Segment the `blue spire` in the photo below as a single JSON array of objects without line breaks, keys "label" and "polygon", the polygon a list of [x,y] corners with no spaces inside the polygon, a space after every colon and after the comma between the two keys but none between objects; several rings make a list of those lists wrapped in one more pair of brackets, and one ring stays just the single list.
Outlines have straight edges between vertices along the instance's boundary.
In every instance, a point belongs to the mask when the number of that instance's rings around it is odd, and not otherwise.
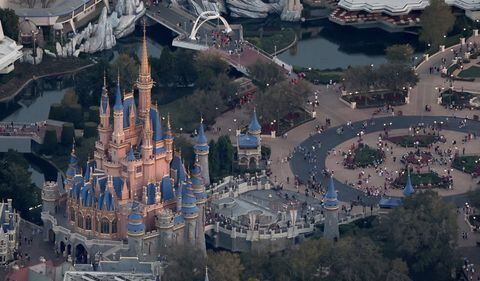
[{"label": "blue spire", "polygon": [[338,204],[337,193],[335,189],[333,180],[333,176],[330,176],[330,178],[328,184],[327,191],[325,195],[324,202],[324,206],[327,208],[334,208],[338,207]]},{"label": "blue spire", "polygon": [[406,184],[404,188],[403,193],[405,196],[409,196],[413,194],[415,192],[411,182],[410,171],[408,171],[407,180]]},{"label": "blue spire", "polygon": [[254,108],[250,123],[248,127],[248,132],[251,134],[260,134],[261,132],[261,127],[258,121],[256,113],[256,111]]},{"label": "blue spire", "polygon": [[194,149],[197,151],[201,151],[209,153],[208,152],[209,148],[208,143],[208,141],[205,134],[203,123],[203,119],[202,118],[200,125],[199,124],[198,135],[196,140],[196,144],[194,145]]},{"label": "blue spire", "polygon": [[116,89],[115,92],[115,99],[114,110],[117,111],[123,110],[122,98],[121,95],[120,84],[118,84]]},{"label": "blue spire", "polygon": [[154,130],[153,139],[155,142],[159,141],[163,139],[163,132],[160,118],[158,110],[154,110],[156,111],[155,116],[155,122],[151,122],[154,124]]},{"label": "blue spire", "polygon": [[127,161],[135,161],[136,159],[134,155],[133,148],[134,147],[131,147],[128,153],[127,157]]}]

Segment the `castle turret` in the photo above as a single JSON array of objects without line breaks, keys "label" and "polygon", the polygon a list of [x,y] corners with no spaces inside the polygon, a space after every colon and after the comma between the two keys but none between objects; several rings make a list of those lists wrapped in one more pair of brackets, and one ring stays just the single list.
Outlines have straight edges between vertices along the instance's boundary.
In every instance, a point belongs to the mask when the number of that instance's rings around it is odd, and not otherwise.
[{"label": "castle turret", "polygon": [[412,184],[411,181],[410,171],[408,169],[407,179],[406,184],[403,190],[403,194],[406,196],[410,196],[411,195],[415,192]]},{"label": "castle turret", "polygon": [[42,201],[42,211],[44,212],[48,212],[52,215],[56,214],[57,209],[58,201],[60,197],[58,186],[58,183],[53,181],[46,181],[43,186],[41,195]]},{"label": "castle turret", "polygon": [[204,235],[204,232],[200,233],[197,233],[197,222],[198,214],[199,210],[197,206],[197,201],[192,189],[191,183],[187,180],[183,185],[182,196],[182,208],[181,208],[183,216],[185,220],[185,236],[192,245],[196,245],[196,240],[199,235]]},{"label": "castle turret", "polygon": [[146,119],[147,111],[149,111],[151,106],[151,90],[153,86],[153,81],[151,77],[151,70],[149,65],[148,56],[146,36],[146,28],[144,23],[143,32],[142,53],[141,62],[140,66],[138,79],[136,84],[139,91],[139,115],[140,119],[144,120]]},{"label": "castle turret", "polygon": [[201,169],[198,157],[196,157],[194,165],[192,172],[192,189],[197,201],[197,206],[199,210],[198,212],[197,227],[196,234],[197,232],[198,236],[196,240],[197,246],[201,250],[206,254],[206,248],[205,239],[204,235],[202,235],[205,231],[205,205],[207,200],[207,196],[205,192],[205,187],[201,173]]},{"label": "castle turret", "polygon": [[174,215],[170,209],[162,209],[157,213],[156,218],[155,225],[159,232],[159,246],[164,248],[168,248],[173,241],[174,216]]},{"label": "castle turret", "polygon": [[[124,119],[123,114],[123,106],[121,93],[120,86],[120,81],[118,77],[116,92],[115,90],[115,103],[113,108],[114,110],[114,126],[112,138],[113,142],[118,145],[123,143],[125,139],[123,123]],[[117,157],[118,161],[119,157]]]},{"label": "castle turret", "polygon": [[128,217],[127,232],[128,240],[128,244],[131,251],[139,255],[141,254],[142,246],[143,239],[142,239],[145,234],[145,225],[143,221],[143,218],[141,214],[138,210],[137,203],[133,203],[131,213]]},{"label": "castle turret", "polygon": [[169,163],[173,158],[173,135],[171,125],[170,114],[168,114],[167,117],[167,127],[165,132],[164,137],[166,152],[166,159]]},{"label": "castle turret", "polygon": [[324,238],[331,240],[337,240],[339,237],[338,214],[338,208],[339,210],[337,195],[334,185],[333,181],[333,177],[330,177],[328,184],[327,193],[325,194],[323,206],[325,210],[324,234]]},{"label": "castle turret", "polygon": [[66,191],[69,191],[70,187],[71,188],[73,177],[77,174],[79,170],[78,163],[78,159],[75,153],[75,140],[73,140],[72,148],[70,156],[69,164],[68,168],[66,172],[67,181],[66,182]]},{"label": "castle turret", "polygon": [[248,128],[248,134],[255,136],[260,136],[261,132],[261,127],[258,121],[256,113],[256,109],[254,108],[250,122]]},{"label": "castle turret", "polygon": [[145,186],[149,181],[155,179],[155,161],[153,155],[153,151],[152,138],[153,132],[151,128],[151,124],[150,111],[146,112],[146,118],[144,121],[143,137],[142,146],[142,157],[144,162],[143,175],[143,182]]},{"label": "castle turret", "polygon": [[[110,110],[109,100],[105,72],[104,75],[104,82],[101,99],[99,116],[100,118],[100,123],[98,127],[99,137],[99,141],[104,151],[106,150],[111,137],[110,118],[111,113]],[[99,164],[98,162],[97,160],[97,164]]]},{"label": "castle turret", "polygon": [[208,158],[209,150],[208,142],[204,131],[203,120],[202,118],[198,131],[198,135],[197,138],[196,143],[194,146],[194,151],[199,160],[200,165],[201,169],[201,174],[204,181],[204,183],[207,187],[210,183],[209,170]]}]

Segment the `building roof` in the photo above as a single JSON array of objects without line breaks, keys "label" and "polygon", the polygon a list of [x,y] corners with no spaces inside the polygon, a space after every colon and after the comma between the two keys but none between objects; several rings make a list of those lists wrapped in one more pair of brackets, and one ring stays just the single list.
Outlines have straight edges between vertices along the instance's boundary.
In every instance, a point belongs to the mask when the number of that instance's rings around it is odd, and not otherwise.
[{"label": "building roof", "polygon": [[[371,13],[384,13],[394,15],[407,14],[415,10],[422,10],[429,5],[429,0],[340,0],[338,5],[343,8],[350,11],[365,11]],[[465,10],[480,10],[480,1],[476,0],[447,0],[445,1],[448,5],[452,5]]]},{"label": "building roof", "polygon": [[130,114],[132,110],[135,115],[135,121],[137,116],[136,113],[136,108],[135,101],[133,95],[127,95],[123,101],[123,109],[124,113],[123,115],[124,119],[123,123],[123,127],[126,128],[130,126]]},{"label": "building roof", "polygon": [[249,149],[253,148],[257,148],[259,144],[259,137],[254,135],[242,134],[238,136],[238,144],[240,148],[245,148]]},{"label": "building roof", "polygon": [[55,0],[55,5],[49,8],[19,8],[15,7],[15,12],[18,16],[23,17],[45,17],[60,16],[70,14],[76,9],[89,2],[91,0]]},{"label": "building roof", "polygon": [[174,199],[174,194],[172,185],[171,180],[169,176],[165,176],[162,178],[161,185],[161,196],[163,201],[166,201]]},{"label": "building roof", "polygon": [[393,197],[394,198],[388,197],[382,197],[379,202],[379,207],[382,208],[392,208],[400,206],[403,202],[401,198],[397,198]]},{"label": "building roof", "polygon": [[333,179],[332,175],[329,179],[328,185],[327,187],[327,191],[324,198],[324,206],[327,208],[333,208],[338,206],[337,192],[336,191],[334,185]]},{"label": "building roof", "polygon": [[152,137],[154,142],[155,142],[159,141],[163,139],[163,132],[162,128],[161,121],[158,110],[155,108],[151,108],[150,111],[150,116],[152,123],[153,129],[153,133]]},{"label": "building roof", "polygon": [[123,110],[123,106],[121,94],[120,85],[118,84],[115,90],[115,99],[114,110],[118,111]]}]

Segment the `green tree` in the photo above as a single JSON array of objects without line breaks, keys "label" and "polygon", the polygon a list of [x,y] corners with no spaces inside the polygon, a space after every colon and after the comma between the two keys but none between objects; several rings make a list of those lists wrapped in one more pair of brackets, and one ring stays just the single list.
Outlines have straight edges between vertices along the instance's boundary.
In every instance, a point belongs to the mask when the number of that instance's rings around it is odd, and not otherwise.
[{"label": "green tree", "polygon": [[208,157],[209,163],[209,170],[210,176],[212,179],[212,181],[216,181],[216,180],[220,179],[220,157],[215,141],[211,140],[209,144],[209,153]]},{"label": "green tree", "polygon": [[212,91],[207,92],[207,91],[200,90],[193,93],[187,100],[188,103],[194,114],[199,119],[201,115],[206,123],[209,124],[213,123],[216,117],[220,115],[225,106],[222,99],[220,93]]},{"label": "green tree", "polygon": [[19,211],[22,217],[36,223],[40,223],[40,217],[38,212],[35,212],[29,209],[40,204],[40,189],[33,184],[31,180],[31,174],[28,170],[29,164],[25,158],[20,154],[11,150],[0,156],[0,200],[12,199],[12,203],[14,208]]},{"label": "green tree", "polygon": [[215,148],[218,152],[220,164],[219,170],[220,176],[221,177],[231,174],[232,170],[233,160],[234,149],[229,136],[225,135],[218,138]]},{"label": "green tree", "polygon": [[375,85],[376,77],[376,73],[375,69],[371,66],[355,66],[353,67],[348,67],[344,72],[344,81],[347,91],[351,91],[355,92],[366,93]]},{"label": "green tree", "polygon": [[169,48],[163,48],[161,55],[159,59],[154,58],[150,58],[150,62],[155,72],[153,73],[158,77],[158,81],[165,86],[174,85],[176,82],[175,61],[175,57],[172,53]]},{"label": "green tree", "polygon": [[177,78],[177,82],[182,86],[188,86],[196,81],[198,75],[195,67],[193,63],[194,59],[194,53],[188,50],[180,49],[175,52],[175,63],[174,70]]},{"label": "green tree", "polygon": [[135,82],[138,77],[139,65],[137,61],[129,55],[125,53],[121,53],[111,65],[110,70],[108,74],[111,81],[117,81],[118,73],[120,74],[120,85],[122,89],[128,92],[132,91]]},{"label": "green tree", "polygon": [[0,18],[5,36],[9,37],[14,40],[16,41],[18,37],[18,29],[19,19],[14,10],[10,9],[6,8],[8,9],[0,9]]},{"label": "green tree", "polygon": [[64,121],[72,122],[76,128],[77,128],[81,127],[83,120],[83,113],[81,105],[77,104],[74,104],[67,107],[68,113],[65,117],[66,120]]},{"label": "green tree", "polygon": [[89,138],[96,137],[97,135],[97,128],[98,124],[93,122],[86,122],[84,125],[84,136],[85,138]]},{"label": "green tree", "polygon": [[89,121],[91,122],[98,123],[100,122],[99,113],[99,106],[90,106],[89,109]]},{"label": "green tree", "polygon": [[380,249],[374,244],[372,240],[366,237],[346,237],[339,240],[339,241],[334,248],[334,260],[330,268],[330,272],[335,278],[335,280],[354,281],[381,281],[385,280],[388,266],[385,259],[380,252]]},{"label": "green tree", "polygon": [[241,281],[240,277],[244,269],[238,254],[231,253],[224,251],[219,252],[208,252],[208,262],[209,276],[210,280],[215,281]]},{"label": "green tree", "polygon": [[302,80],[298,85],[293,85],[287,81],[284,81],[269,88],[264,92],[257,95],[257,106],[259,115],[262,120],[261,123],[268,123],[284,117],[288,114],[296,111],[303,106],[311,90],[309,84]]},{"label": "green tree", "polygon": [[386,281],[411,281],[410,277],[408,275],[409,272],[408,267],[406,263],[400,259],[394,259],[391,263],[390,270],[387,275]]},{"label": "green tree", "polygon": [[76,154],[78,158],[79,167],[85,167],[86,164],[88,159],[92,159],[96,138],[94,137],[90,137],[92,138],[80,138],[76,139]]},{"label": "green tree", "polygon": [[408,64],[411,62],[414,51],[410,44],[399,44],[397,45],[392,45],[388,47],[385,51],[386,55],[386,59],[391,63],[399,63]]},{"label": "green tree", "polygon": [[377,76],[377,87],[390,90],[396,94],[404,88],[412,87],[415,86],[418,81],[418,78],[413,69],[409,65],[396,63],[386,63],[388,64],[383,64],[378,68],[376,78]]},{"label": "green tree", "polygon": [[457,237],[457,225],[455,212],[453,206],[447,204],[434,191],[426,191],[406,198],[402,207],[396,208],[384,219],[379,227],[384,235],[387,251],[391,252],[397,257],[401,258],[408,264],[414,280],[450,280],[451,271],[457,264],[457,257],[455,253],[455,249]]},{"label": "green tree", "polygon": [[281,81],[285,80],[285,77],[282,72],[279,66],[272,62],[267,63],[258,61],[250,67],[249,67],[248,71],[261,89],[264,89],[268,87],[272,86]]},{"label": "green tree", "polygon": [[[109,75],[107,75],[107,86],[115,84],[117,79],[116,76],[117,70],[108,68],[108,64],[102,62],[98,64],[78,73],[75,77],[75,92],[77,95],[78,101],[82,106],[83,108],[87,108],[92,105],[97,106],[100,104],[100,100],[102,92],[104,71],[109,70]],[[111,93],[110,96],[114,96]],[[112,72],[116,74],[110,73]]]},{"label": "green tree", "polygon": [[195,156],[194,152],[193,145],[190,140],[185,137],[181,135],[177,137],[176,136],[174,143],[175,149],[180,151],[181,153],[181,157],[185,162],[183,163],[187,166],[193,166],[194,160],[195,160]]},{"label": "green tree", "polygon": [[295,276],[295,280],[321,280],[325,277],[325,273],[331,267],[334,260],[333,244],[329,241],[322,239],[318,240],[309,240],[302,243],[298,249],[299,250],[292,251],[289,264],[291,265],[292,275]]},{"label": "green tree", "polygon": [[65,123],[62,125],[61,140],[61,144],[67,147],[71,147],[72,143],[73,145],[74,133],[74,125],[71,123]]},{"label": "green tree", "polygon": [[178,246],[166,248],[166,252],[165,250],[168,262],[168,269],[165,273],[165,280],[175,281],[196,280],[204,280],[206,262],[204,257],[202,253],[193,247],[176,245]]},{"label": "green tree", "polygon": [[46,130],[43,142],[41,149],[42,153],[49,155],[50,155],[55,152],[57,144],[58,144],[57,135],[55,130],[50,128],[46,128],[48,129]]},{"label": "green tree", "polygon": [[432,44],[435,48],[443,43],[444,43],[444,36],[452,29],[455,22],[455,17],[452,12],[450,7],[446,4],[444,0],[430,0],[430,4],[424,10],[420,18],[422,27],[419,39],[423,42]]},{"label": "green tree", "polygon": [[58,103],[53,103],[50,107],[49,113],[49,117],[47,118],[54,120],[64,120],[65,116],[64,110],[64,106],[62,104]]},{"label": "green tree", "polygon": [[74,90],[75,89],[69,88],[66,92],[64,96],[61,101],[62,105],[67,106],[77,105],[78,103],[78,98]]}]

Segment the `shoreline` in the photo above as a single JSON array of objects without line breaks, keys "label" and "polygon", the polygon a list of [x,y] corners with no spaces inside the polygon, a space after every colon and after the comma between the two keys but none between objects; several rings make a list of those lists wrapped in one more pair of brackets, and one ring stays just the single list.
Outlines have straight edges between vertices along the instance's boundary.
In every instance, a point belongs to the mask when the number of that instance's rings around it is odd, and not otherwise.
[{"label": "shoreline", "polygon": [[[12,87],[9,88],[15,89],[15,92],[10,93],[8,88],[10,84],[18,82],[19,81],[12,81],[17,77],[13,77],[2,86],[8,89],[2,91],[2,89],[0,86],[0,102],[7,102],[15,98],[23,89],[27,87],[30,83],[39,79],[50,77],[76,73],[80,71],[88,68],[94,66],[97,62],[90,60],[85,60],[84,62],[90,61],[90,64],[83,65],[73,69],[70,69],[57,72],[53,72],[45,73],[41,75],[37,76],[33,73],[26,81],[20,80],[24,83],[18,88]],[[72,59],[58,59],[53,61],[62,65],[68,65],[68,61]],[[23,72],[15,73],[15,69],[13,72],[15,76],[20,76],[19,80],[23,78]],[[22,71],[26,64],[24,62],[21,66]],[[80,61],[81,64],[84,61]],[[45,66],[40,64],[39,66]],[[31,67],[36,67],[32,65]]]}]

